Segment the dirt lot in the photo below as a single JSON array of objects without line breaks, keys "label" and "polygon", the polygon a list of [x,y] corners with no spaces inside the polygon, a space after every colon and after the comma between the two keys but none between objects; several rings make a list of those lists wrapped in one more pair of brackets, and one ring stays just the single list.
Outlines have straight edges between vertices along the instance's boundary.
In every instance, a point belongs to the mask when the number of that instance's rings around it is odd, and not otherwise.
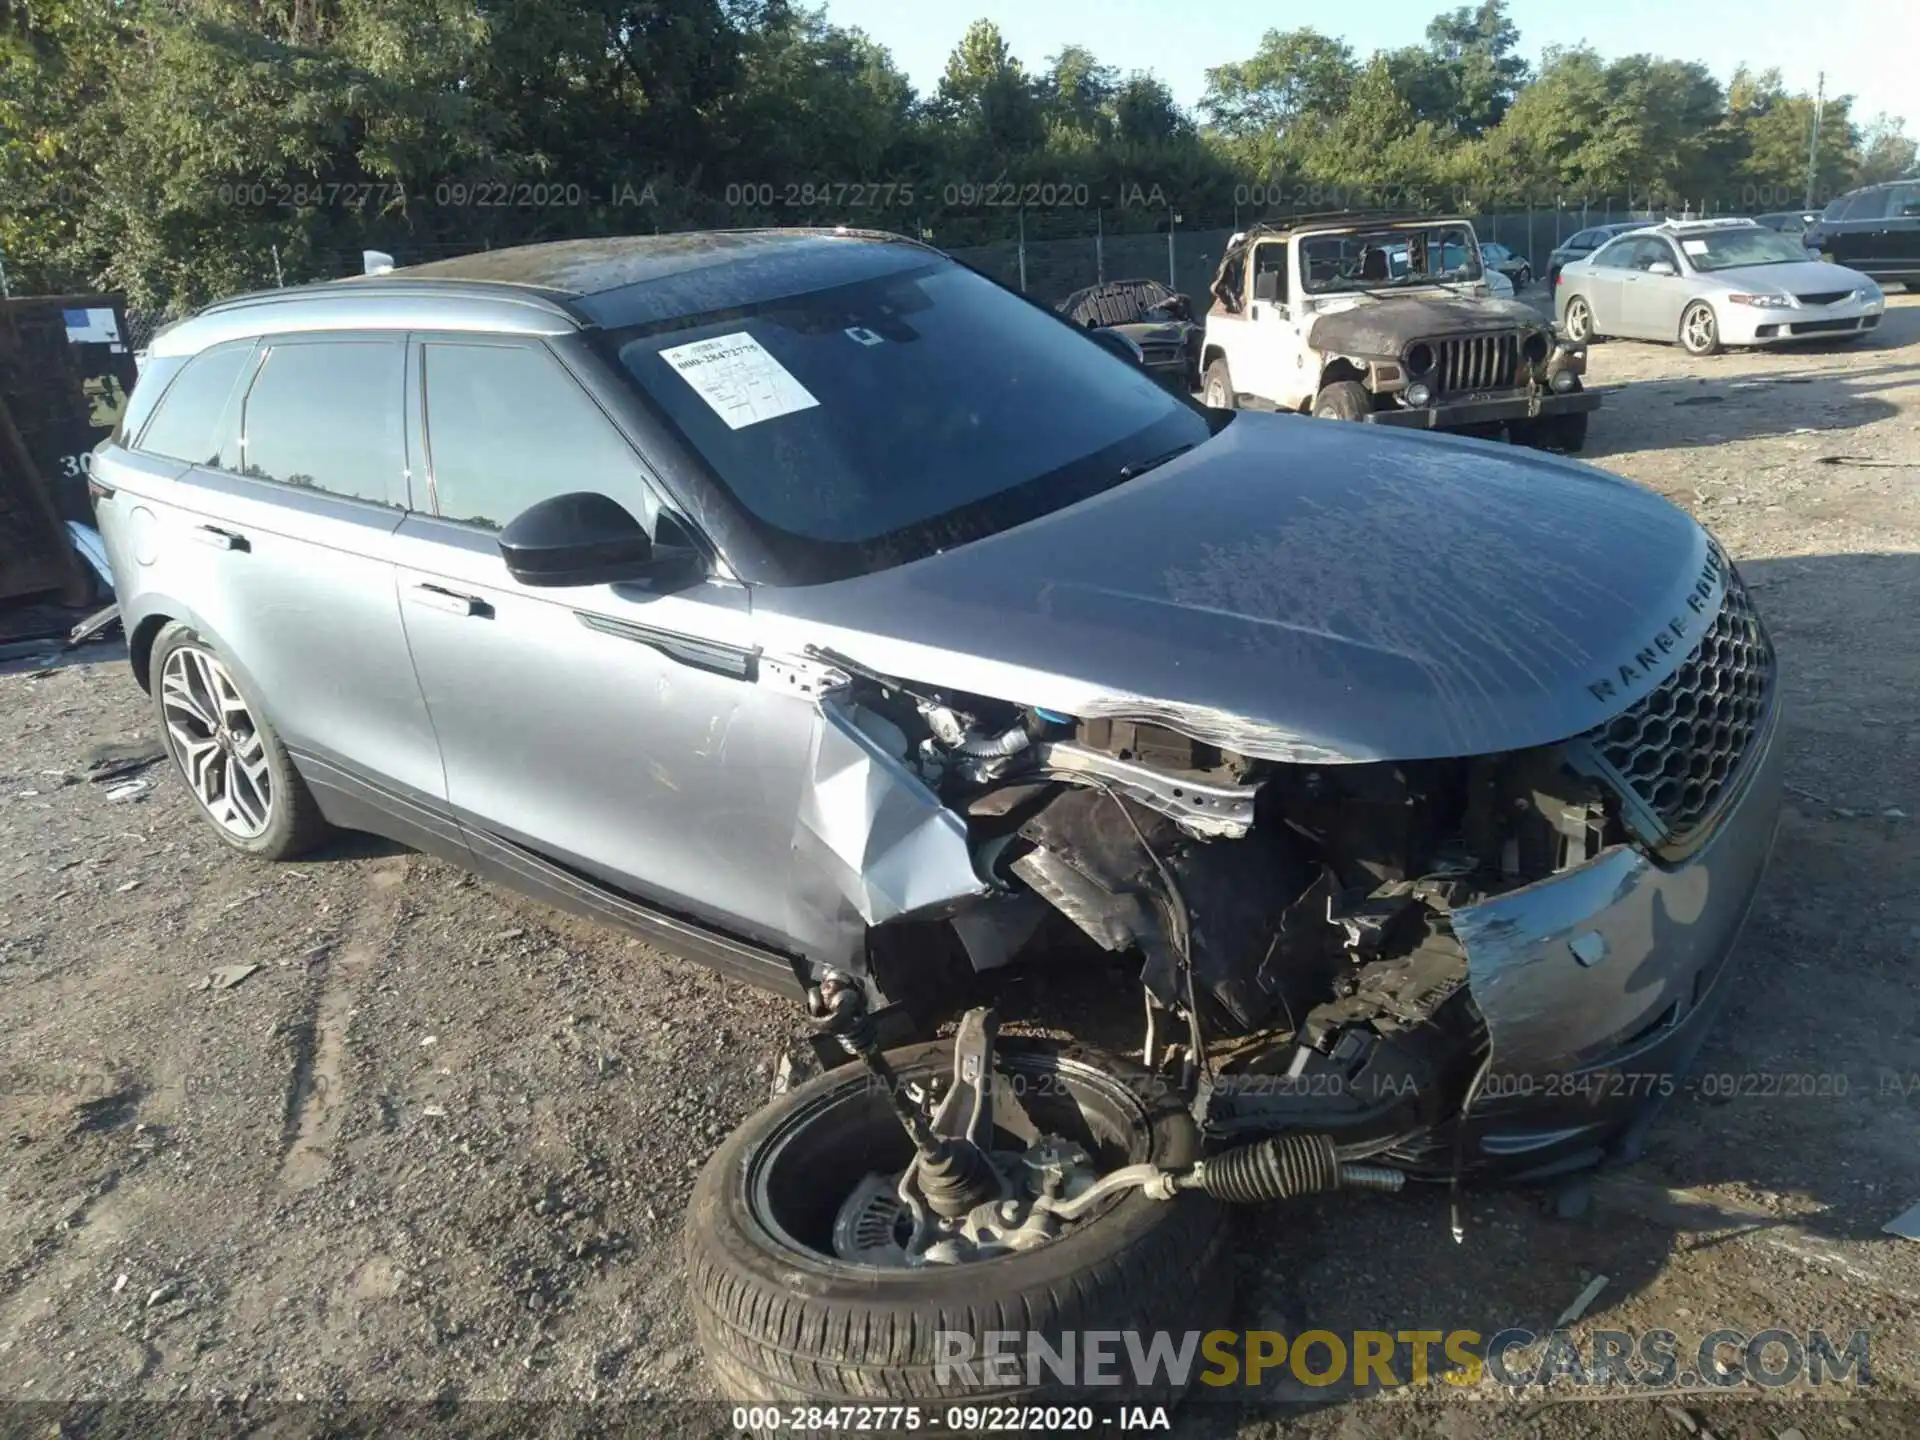
[{"label": "dirt lot", "polygon": [[[149,711],[117,654],[102,646],[48,673],[14,664],[0,681],[0,1068],[0,1399],[226,1400],[249,1408],[291,1401],[688,1401],[710,1396],[682,1301],[677,1219],[697,1168],[726,1130],[767,1096],[773,1058],[798,1035],[793,1008],[473,881],[440,863],[368,842],[274,868],[230,860],[161,768],[129,799],[83,777],[88,746],[152,735]],[[1187,1433],[1467,1436],[1686,1435],[1689,1423],[1731,1440],[1797,1427],[1809,1439],[1920,1430],[1920,1246],[1879,1232],[1920,1196],[1920,630],[1920,296],[1903,296],[1869,345],[1690,362],[1676,350],[1618,342],[1595,348],[1592,377],[1609,389],[1586,458],[1657,488],[1702,517],[1732,549],[1773,628],[1784,670],[1790,803],[1731,1006],[1699,1065],[1731,1095],[1676,1097],[1637,1167],[1599,1180],[1584,1214],[1561,1217],[1540,1193],[1474,1194],[1463,1246],[1449,1239],[1446,1197],[1430,1192],[1249,1214],[1242,1228],[1240,1325],[1290,1330],[1544,1328],[1597,1273],[1609,1278],[1577,1329],[1871,1331],[1875,1405],[1804,1397],[1786,1412],[1752,1390],[1597,1404],[1551,1390],[1489,1405],[1410,1388],[1364,1398],[1292,1388],[1304,1404],[1250,1418],[1198,1401],[1177,1417]],[[632,1410],[640,1432],[729,1433],[715,1411]],[[259,965],[231,989],[205,984],[210,971]],[[202,1429],[213,1410],[171,1412]]]}]

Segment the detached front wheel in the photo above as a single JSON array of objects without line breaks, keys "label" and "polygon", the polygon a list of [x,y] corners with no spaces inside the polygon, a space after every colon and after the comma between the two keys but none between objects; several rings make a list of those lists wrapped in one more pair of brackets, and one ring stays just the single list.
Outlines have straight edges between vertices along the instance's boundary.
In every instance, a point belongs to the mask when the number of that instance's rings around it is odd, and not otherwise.
[{"label": "detached front wheel", "polygon": [[[854,1063],[824,1075],[750,1117],[708,1162],[689,1205],[684,1242],[696,1332],[724,1399],[738,1402],[1059,1400],[1172,1402],[1185,1387],[1185,1376],[1137,1375],[1116,1345],[1118,1383],[1084,1391],[1029,1356],[1080,1355],[1088,1330],[1137,1331],[1142,1345],[1166,1331],[1177,1349],[1187,1334],[1223,1325],[1232,1299],[1227,1217],[1221,1204],[1197,1192],[1153,1200],[1136,1188],[1120,1189],[1050,1236],[996,1241],[991,1226],[914,1253],[914,1215],[898,1196],[897,1179],[913,1157],[911,1143],[866,1069]],[[1148,1072],[1084,1047],[1002,1037],[995,1051],[992,1156],[1004,1174],[1036,1165],[1035,1156],[1074,1155],[1103,1176],[1130,1163],[1186,1168],[1200,1157],[1199,1135],[1178,1093]],[[953,1045],[944,1041],[891,1052],[888,1058],[911,1093],[935,1094],[952,1071]]]}]

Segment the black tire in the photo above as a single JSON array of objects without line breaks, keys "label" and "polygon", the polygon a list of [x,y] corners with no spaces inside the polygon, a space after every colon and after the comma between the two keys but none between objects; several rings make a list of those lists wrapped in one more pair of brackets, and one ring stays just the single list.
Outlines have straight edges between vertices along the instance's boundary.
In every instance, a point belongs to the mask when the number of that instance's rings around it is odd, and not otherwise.
[{"label": "black tire", "polygon": [[1719,354],[1723,348],[1718,334],[1717,319],[1711,305],[1704,301],[1695,301],[1683,311],[1678,330],[1678,342],[1687,353],[1698,358],[1705,358]]},{"label": "black tire", "polygon": [[1231,410],[1236,408],[1235,393],[1227,361],[1223,358],[1216,358],[1207,365],[1202,382],[1203,403],[1212,408]]},{"label": "black tire", "polygon": [[[177,773],[216,834],[232,849],[254,857],[276,861],[297,858],[325,838],[331,829],[263,710],[259,698],[242,683],[218,648],[187,625],[172,621],[159,632],[150,651],[148,672],[153,708],[160,736]],[[271,801],[265,828],[257,835],[243,837],[219,822],[191,782],[178,737],[170,726],[164,699],[164,683],[169,657],[182,650],[197,650],[218,659],[247,709],[253,734],[258,737],[268,773]]]},{"label": "black tire", "polygon": [[1594,344],[1600,339],[1591,307],[1583,296],[1576,295],[1569,298],[1563,313],[1563,325],[1567,338],[1575,344]]},{"label": "black tire", "polygon": [[1322,387],[1316,395],[1312,412],[1315,417],[1349,421],[1363,421],[1372,411],[1371,396],[1364,386],[1357,381],[1343,380]]},{"label": "black tire", "polygon": [[[1179,1334],[1219,1327],[1230,1313],[1232,1276],[1225,1207],[1194,1192],[1161,1202],[1131,1191],[1036,1250],[962,1264],[903,1268],[852,1264],[823,1253],[834,1213],[865,1170],[889,1173],[911,1153],[904,1136],[859,1064],[817,1078],[748,1118],[710,1159],[695,1188],[686,1219],[685,1246],[694,1326],[723,1399],[747,1403],[855,1400],[909,1403],[1054,1399],[1077,1393],[1043,1367],[1034,1386],[953,1372],[934,1336],[962,1332],[984,1353],[990,1330],[1040,1335],[1057,1351],[1065,1333],[1107,1328]],[[1002,1037],[997,1046],[996,1070],[1032,1081],[1019,1094],[1043,1132],[1052,1122],[1040,1109],[1050,1094],[1064,1110],[1089,1094],[1124,1117],[1126,1138],[1102,1155],[1102,1166],[1146,1160],[1177,1168],[1199,1158],[1200,1138],[1179,1096],[1145,1071],[1084,1047]],[[902,1078],[922,1082],[951,1073],[951,1043],[943,1041],[890,1052]],[[1171,1403],[1179,1394],[1161,1378],[1160,1386],[1123,1385],[1077,1392],[1083,1400]]]},{"label": "black tire", "polygon": [[1523,265],[1520,269],[1514,283],[1517,291],[1524,291],[1532,284],[1532,274],[1528,266]]}]

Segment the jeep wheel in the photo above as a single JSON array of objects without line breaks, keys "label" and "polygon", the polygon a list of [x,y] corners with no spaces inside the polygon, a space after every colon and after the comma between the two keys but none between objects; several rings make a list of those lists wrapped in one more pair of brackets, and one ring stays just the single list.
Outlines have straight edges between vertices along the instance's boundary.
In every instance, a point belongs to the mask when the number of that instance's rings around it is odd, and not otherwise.
[{"label": "jeep wheel", "polygon": [[1228,365],[1224,358],[1216,358],[1206,367],[1203,388],[1203,403],[1210,408],[1228,410],[1235,409],[1235,393]]},{"label": "jeep wheel", "polygon": [[1719,353],[1722,348],[1718,336],[1716,316],[1710,304],[1697,300],[1682,315],[1679,331],[1680,344],[1688,354],[1698,357],[1708,357]]},{"label": "jeep wheel", "polygon": [[1532,284],[1532,273],[1527,265],[1522,265],[1515,280],[1516,291],[1524,291]]},{"label": "jeep wheel", "polygon": [[1594,316],[1588,303],[1583,297],[1575,296],[1568,301],[1564,314],[1564,328],[1568,339],[1576,344],[1591,344],[1598,340],[1594,325]]},{"label": "jeep wheel", "polygon": [[1364,421],[1371,412],[1371,397],[1365,387],[1357,381],[1345,380],[1322,386],[1316,397],[1312,411],[1315,417],[1351,421]]},{"label": "jeep wheel", "polygon": [[[692,1316],[712,1374],[727,1400],[751,1403],[1018,1398],[1026,1404],[1074,1392],[1044,1365],[1034,1386],[1026,1382],[1029,1335],[1059,1354],[1067,1334],[1095,1329],[1181,1334],[1221,1326],[1230,1313],[1232,1275],[1226,1210],[1198,1192],[1159,1201],[1127,1189],[1031,1249],[909,1264],[904,1248],[913,1220],[893,1188],[913,1153],[907,1137],[865,1068],[852,1063],[816,1079],[746,1119],[707,1163],[690,1200],[684,1237]],[[1022,1112],[997,1118],[1083,1148],[1102,1174],[1130,1163],[1187,1166],[1200,1156],[1199,1134],[1177,1093],[1143,1070],[1081,1046],[1001,1037],[993,1066]],[[924,1088],[951,1074],[953,1044],[946,1041],[893,1051],[888,1057],[904,1083]],[[955,1359],[987,1354],[987,1333],[1020,1326],[1018,1381],[956,1366]],[[1128,1372],[1121,1385],[1099,1391],[1101,1401],[1172,1402],[1181,1388],[1162,1375],[1139,1387]],[[995,1124],[995,1149],[1019,1152],[1031,1142]]]}]

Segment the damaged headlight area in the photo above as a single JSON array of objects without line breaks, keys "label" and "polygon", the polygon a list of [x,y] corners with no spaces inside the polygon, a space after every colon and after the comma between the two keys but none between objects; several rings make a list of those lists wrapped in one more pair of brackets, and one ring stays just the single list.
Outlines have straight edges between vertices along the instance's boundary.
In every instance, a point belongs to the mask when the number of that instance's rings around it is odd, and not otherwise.
[{"label": "damaged headlight area", "polygon": [[976,971],[1013,960],[1051,908],[1100,950],[1138,959],[1146,1001],[1146,1062],[1192,1092],[1196,1109],[1216,1140],[1300,1130],[1331,1137],[1342,1161],[1396,1155],[1428,1171],[1446,1168],[1435,1138],[1462,1110],[1491,1049],[1454,913],[1585,868],[1610,849],[1636,854],[1631,794],[1575,763],[1589,753],[1580,741],[1489,756],[1399,763],[1300,765],[1248,757],[1148,721],[1089,719],[921,687],[824,655],[852,678],[828,700],[886,746],[964,832],[976,888],[945,906],[911,912],[907,947],[883,923],[869,932],[869,958],[888,997],[907,1000],[930,971],[927,924],[943,926]]}]

